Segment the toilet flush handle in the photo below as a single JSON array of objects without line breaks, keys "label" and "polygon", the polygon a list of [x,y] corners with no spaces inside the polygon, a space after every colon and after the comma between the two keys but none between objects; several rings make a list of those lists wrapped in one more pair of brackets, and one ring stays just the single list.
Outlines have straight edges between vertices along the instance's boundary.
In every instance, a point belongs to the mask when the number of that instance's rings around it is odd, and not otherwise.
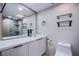
[{"label": "toilet flush handle", "polygon": [[53,41],[49,39],[48,39],[48,41]]}]

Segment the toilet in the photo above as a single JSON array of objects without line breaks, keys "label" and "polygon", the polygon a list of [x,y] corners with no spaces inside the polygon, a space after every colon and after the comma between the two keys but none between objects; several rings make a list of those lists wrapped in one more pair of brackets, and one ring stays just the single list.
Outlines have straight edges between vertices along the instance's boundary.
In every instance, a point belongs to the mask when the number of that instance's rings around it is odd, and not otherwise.
[{"label": "toilet", "polygon": [[71,45],[72,44],[66,43],[58,42],[56,47],[56,51],[55,56],[72,56]]}]

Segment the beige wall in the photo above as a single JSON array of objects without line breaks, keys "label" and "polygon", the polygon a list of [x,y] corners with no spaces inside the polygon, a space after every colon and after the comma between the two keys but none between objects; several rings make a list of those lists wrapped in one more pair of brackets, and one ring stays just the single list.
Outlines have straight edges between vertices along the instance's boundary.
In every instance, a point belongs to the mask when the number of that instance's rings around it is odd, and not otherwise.
[{"label": "beige wall", "polygon": [[[51,9],[38,13],[38,33],[43,33],[48,34],[46,35],[50,38],[48,39],[51,39],[53,44],[54,44],[54,47],[57,47],[55,46],[56,44],[56,43],[60,41],[61,42],[70,43],[72,46],[72,51],[73,55],[79,55],[79,4],[61,4],[55,7],[52,7]],[[71,17],[72,22],[72,26],[70,27],[57,27],[57,20],[58,20],[56,16],[64,14],[68,14],[66,13],[72,13],[72,19]],[[41,25],[41,23],[44,19],[46,21],[46,25],[42,26],[44,25]],[[55,50],[54,48],[50,51],[54,50],[53,51]]]}]

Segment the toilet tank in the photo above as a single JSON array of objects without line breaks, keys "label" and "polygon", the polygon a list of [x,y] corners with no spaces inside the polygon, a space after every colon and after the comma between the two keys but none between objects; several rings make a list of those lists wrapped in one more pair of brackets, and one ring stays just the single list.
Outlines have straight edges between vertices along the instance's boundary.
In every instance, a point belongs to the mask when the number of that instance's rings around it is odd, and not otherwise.
[{"label": "toilet tank", "polygon": [[66,43],[58,42],[56,47],[56,51],[55,56],[72,56],[71,45],[72,44]]}]

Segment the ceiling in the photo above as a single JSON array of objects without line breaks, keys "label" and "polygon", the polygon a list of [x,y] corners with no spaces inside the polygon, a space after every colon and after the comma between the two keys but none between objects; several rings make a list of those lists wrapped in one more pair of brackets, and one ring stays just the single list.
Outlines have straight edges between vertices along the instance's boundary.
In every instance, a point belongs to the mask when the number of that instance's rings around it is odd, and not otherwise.
[{"label": "ceiling", "polygon": [[50,3],[20,3],[22,4],[16,3],[7,3],[3,11],[3,15],[6,17],[11,17],[17,19],[22,18],[22,17],[31,15],[35,13],[36,12],[38,12],[46,9],[50,7],[56,5],[53,3],[54,4]]},{"label": "ceiling", "polygon": [[41,11],[52,6],[52,3],[24,3],[25,6],[27,6],[37,12]]},{"label": "ceiling", "polygon": [[[3,11],[3,15],[6,16],[11,17],[16,19],[21,18],[24,16],[27,16],[33,14],[35,12],[33,12],[27,8],[25,8],[25,7],[18,4],[14,4],[10,3],[8,5],[7,3]],[[23,10],[19,10],[19,8],[21,9]]]}]

